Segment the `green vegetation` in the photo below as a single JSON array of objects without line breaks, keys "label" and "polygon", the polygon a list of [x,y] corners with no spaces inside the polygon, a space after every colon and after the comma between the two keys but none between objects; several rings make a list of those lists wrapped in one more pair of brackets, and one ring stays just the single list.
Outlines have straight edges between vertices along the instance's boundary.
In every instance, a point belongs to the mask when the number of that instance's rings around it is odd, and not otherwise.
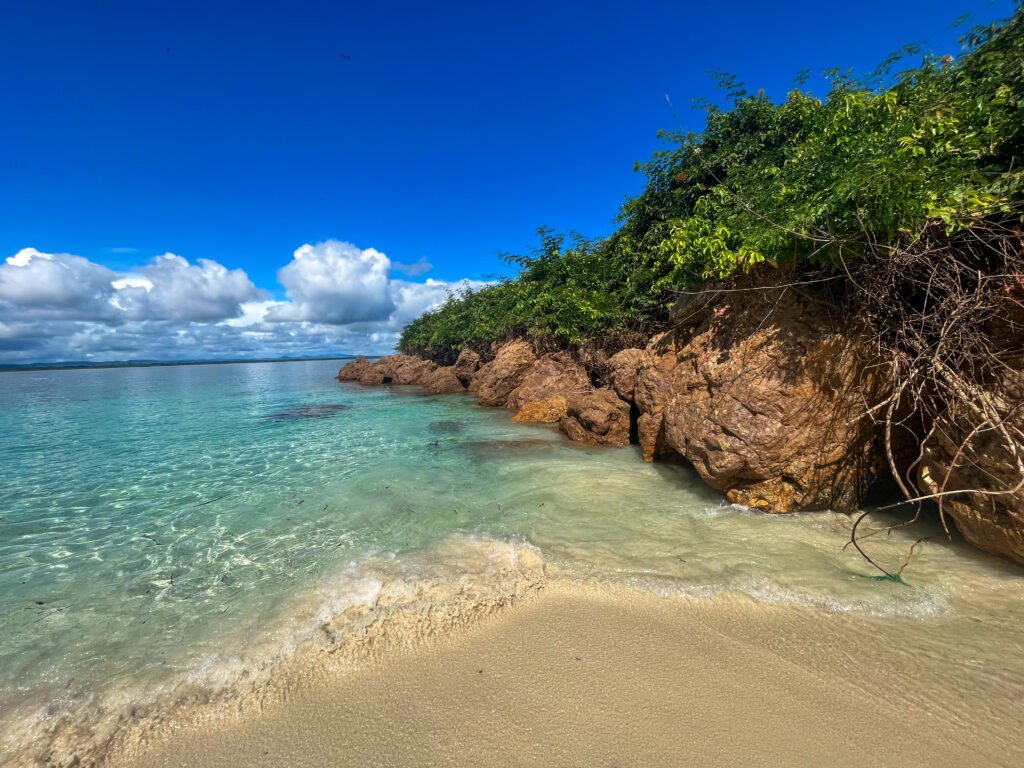
[{"label": "green vegetation", "polygon": [[728,279],[757,267],[804,274],[811,270],[843,276],[851,266],[889,246],[908,248],[938,223],[949,237],[983,222],[1018,220],[1024,185],[1024,7],[1019,4],[1011,19],[972,32],[959,59],[926,57],[918,67],[894,74],[893,67],[906,50],[863,79],[833,71],[831,91],[824,100],[794,89],[781,104],[749,93],[731,77],[719,78],[730,104],[724,109],[708,105],[706,128],[699,134],[665,133],[666,148],[641,167],[647,178],[646,190],[623,206],[619,230],[605,240],[593,241],[540,230],[540,245],[530,255],[507,257],[520,271],[518,278],[457,296],[407,326],[400,343],[401,350],[447,360],[463,346],[482,347],[511,336],[529,336],[566,346],[606,336],[656,328],[665,321],[674,291],[712,279]]}]

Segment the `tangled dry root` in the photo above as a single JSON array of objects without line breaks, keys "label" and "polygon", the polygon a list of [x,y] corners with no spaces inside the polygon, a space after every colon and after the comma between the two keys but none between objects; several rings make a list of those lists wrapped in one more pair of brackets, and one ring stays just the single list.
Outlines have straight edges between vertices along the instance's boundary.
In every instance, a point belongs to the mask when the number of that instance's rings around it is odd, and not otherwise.
[{"label": "tangled dry root", "polygon": [[[847,269],[841,307],[867,339],[876,359],[865,361],[865,371],[873,386],[865,389],[866,414],[878,425],[889,467],[905,499],[917,507],[914,517],[900,526],[917,521],[925,501],[935,501],[944,528],[950,532],[944,504],[952,496],[974,495],[995,496],[1018,493],[1024,486],[1024,264],[1021,214],[956,221],[955,233],[935,219],[914,236],[907,235],[893,247],[874,244]],[[923,489],[917,474],[930,451],[939,451],[947,460],[947,470]],[[892,579],[900,578],[871,559],[858,541],[894,527],[858,535],[858,528],[867,512],[854,522],[850,542],[869,562]],[[1013,470],[1010,478],[993,473],[988,465],[994,452],[1005,458]],[[964,488],[951,478],[985,478],[983,486]],[[887,381],[882,398],[876,395],[879,374]]]}]

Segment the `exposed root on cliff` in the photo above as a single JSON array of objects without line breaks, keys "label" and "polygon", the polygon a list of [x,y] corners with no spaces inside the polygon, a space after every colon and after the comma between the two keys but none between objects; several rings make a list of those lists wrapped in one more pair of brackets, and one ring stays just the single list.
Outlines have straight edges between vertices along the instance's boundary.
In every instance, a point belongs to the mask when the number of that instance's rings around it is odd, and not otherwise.
[{"label": "exposed root on cliff", "polygon": [[[913,519],[864,535],[857,534],[866,511],[852,525],[850,543],[875,567],[892,578],[893,574],[868,557],[858,540],[918,521],[925,501],[934,500],[944,529],[949,535],[948,504],[967,498],[1012,496],[1024,489],[1024,345],[1024,247],[1019,213],[954,222],[953,228],[932,219],[916,236],[907,235],[894,247],[868,242],[867,253],[844,261],[846,282],[840,306],[867,337],[876,360],[865,361],[863,388],[867,415],[880,429],[885,458],[905,501],[917,506]],[[1008,471],[994,472],[993,464],[1007,467]]]}]

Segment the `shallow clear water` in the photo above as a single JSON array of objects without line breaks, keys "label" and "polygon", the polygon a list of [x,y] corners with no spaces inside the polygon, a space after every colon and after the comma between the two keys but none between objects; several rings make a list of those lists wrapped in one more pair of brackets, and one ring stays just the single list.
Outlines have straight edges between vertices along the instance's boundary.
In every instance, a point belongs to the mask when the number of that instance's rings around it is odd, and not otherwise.
[{"label": "shallow clear water", "polygon": [[[988,655],[1010,653],[1024,625],[1024,581],[1021,569],[944,539],[936,526],[873,539],[872,554],[897,568],[913,540],[928,534],[901,584],[878,581],[856,553],[842,550],[851,520],[831,513],[773,517],[725,505],[686,467],[642,464],[636,450],[590,448],[568,443],[551,427],[513,425],[506,410],[480,408],[467,396],[426,397],[411,389],[367,388],[335,382],[336,362],[315,362],[0,373],[0,580],[0,710],[8,720],[72,709],[114,694],[139,696],[181,678],[199,679],[216,659],[252,652],[281,631],[323,621],[323,594],[358,588],[342,576],[368,560],[430,568],[431,559],[459,559],[452,539],[527,541],[539,549],[551,569],[580,578],[611,579],[700,596],[726,592],[833,613],[944,623],[926,654],[957,656],[972,627],[984,627]],[[1016,669],[999,683],[1024,691]]]}]

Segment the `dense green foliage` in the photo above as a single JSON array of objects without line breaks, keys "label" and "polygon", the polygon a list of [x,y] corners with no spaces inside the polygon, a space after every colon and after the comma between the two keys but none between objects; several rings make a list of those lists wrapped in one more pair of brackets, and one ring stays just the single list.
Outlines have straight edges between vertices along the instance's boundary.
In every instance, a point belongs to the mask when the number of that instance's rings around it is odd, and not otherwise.
[{"label": "dense green foliage", "polygon": [[1013,213],[1024,192],[1024,8],[1019,3],[1013,18],[969,34],[966,53],[957,59],[926,57],[918,67],[893,75],[894,56],[868,78],[831,72],[833,88],[825,100],[794,89],[781,104],[747,92],[730,77],[720,79],[730,101],[726,109],[708,106],[706,128],[699,134],[665,133],[666,148],[641,167],[648,181],[644,192],[624,205],[618,232],[601,241],[562,237],[541,229],[541,244],[528,256],[507,257],[521,270],[518,278],[456,296],[406,327],[400,343],[402,350],[443,357],[464,346],[481,346],[514,335],[544,336],[560,344],[574,344],[603,334],[653,326],[664,320],[674,290],[708,279],[727,278],[755,267],[840,269],[872,245],[911,241],[929,220],[940,219],[951,233],[983,218]]}]

